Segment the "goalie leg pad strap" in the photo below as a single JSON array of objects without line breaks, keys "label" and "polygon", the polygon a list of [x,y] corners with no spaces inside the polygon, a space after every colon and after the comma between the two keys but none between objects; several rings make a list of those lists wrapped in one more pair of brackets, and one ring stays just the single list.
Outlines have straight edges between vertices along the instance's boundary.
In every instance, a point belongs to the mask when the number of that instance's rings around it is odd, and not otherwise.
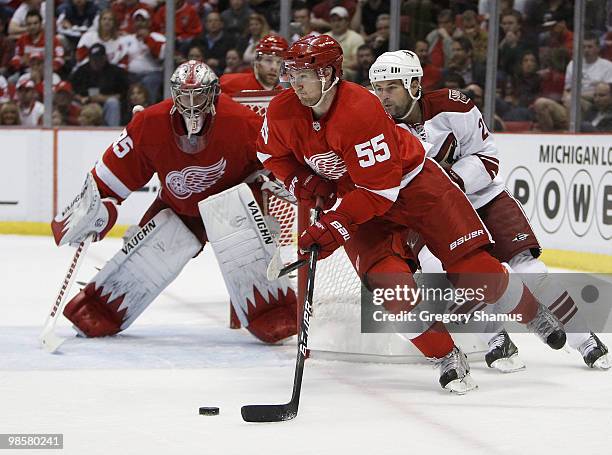
[{"label": "goalie leg pad strap", "polygon": [[127,328],[176,277],[187,263],[200,249],[202,245],[171,209],[163,209],[134,234],[115,255],[93,278],[90,283],[67,304],[64,314],[81,332],[90,337],[112,335]]},{"label": "goalie leg pad strap", "polygon": [[276,249],[276,242],[265,217],[249,186],[243,183],[220,193],[209,197],[199,203],[199,208],[209,241],[214,251],[225,281],[232,305],[241,323],[245,327],[256,337],[265,342],[275,342],[297,333],[297,299],[287,276],[270,282],[266,275],[267,267]]}]

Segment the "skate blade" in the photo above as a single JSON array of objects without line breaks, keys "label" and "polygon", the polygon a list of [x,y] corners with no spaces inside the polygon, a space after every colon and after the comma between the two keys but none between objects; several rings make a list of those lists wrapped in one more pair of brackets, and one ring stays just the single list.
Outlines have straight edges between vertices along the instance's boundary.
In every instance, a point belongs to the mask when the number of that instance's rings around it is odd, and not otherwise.
[{"label": "skate blade", "polygon": [[593,367],[594,368],[602,370],[608,370],[612,366],[609,359],[608,354],[605,354],[598,359],[594,362]]},{"label": "skate blade", "polygon": [[515,354],[508,358],[501,358],[495,361],[491,364],[491,368],[493,368],[502,373],[511,373],[520,371],[525,369],[526,365],[518,355],[519,354]]},{"label": "skate blade", "polygon": [[464,378],[460,379],[456,379],[448,383],[444,388],[450,392],[462,395],[474,389],[478,388],[478,386],[468,373]]}]

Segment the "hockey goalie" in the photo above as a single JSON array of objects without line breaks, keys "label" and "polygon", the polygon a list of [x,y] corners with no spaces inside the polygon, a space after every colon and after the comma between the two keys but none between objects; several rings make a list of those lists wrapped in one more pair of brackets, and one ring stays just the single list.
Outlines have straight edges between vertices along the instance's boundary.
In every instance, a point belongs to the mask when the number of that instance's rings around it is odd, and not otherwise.
[{"label": "hockey goalie", "polygon": [[[134,191],[143,187],[156,172],[161,182],[160,194],[143,216],[137,229],[131,229],[123,247],[65,307],[64,314],[81,334],[90,337],[110,336],[125,330],[178,275],[189,260],[199,254],[206,243],[211,243],[221,268],[234,310],[242,326],[261,341],[268,343],[278,342],[296,333],[296,296],[286,278],[269,282],[266,277],[266,267],[275,250],[274,239],[261,209],[262,184],[252,177],[262,171],[255,150],[255,144],[262,122],[259,116],[220,92],[218,78],[207,65],[192,60],[180,65],[171,77],[172,99],[163,101],[138,113],[87,175],[83,188],[70,205],[52,221],[52,230],[57,245],[78,243],[92,235],[94,241],[102,240],[117,220],[117,206]],[[202,292],[205,292],[206,277],[202,277]]]}]

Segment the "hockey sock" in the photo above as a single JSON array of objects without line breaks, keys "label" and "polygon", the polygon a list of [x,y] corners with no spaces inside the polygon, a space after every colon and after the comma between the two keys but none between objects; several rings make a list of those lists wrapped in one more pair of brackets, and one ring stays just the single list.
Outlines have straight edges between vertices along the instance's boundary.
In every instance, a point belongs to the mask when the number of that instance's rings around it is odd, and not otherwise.
[{"label": "hockey sock", "polygon": [[441,322],[437,322],[423,333],[415,338],[411,339],[411,341],[418,350],[425,356],[431,358],[442,358],[452,351],[454,344],[453,340],[444,325]]}]

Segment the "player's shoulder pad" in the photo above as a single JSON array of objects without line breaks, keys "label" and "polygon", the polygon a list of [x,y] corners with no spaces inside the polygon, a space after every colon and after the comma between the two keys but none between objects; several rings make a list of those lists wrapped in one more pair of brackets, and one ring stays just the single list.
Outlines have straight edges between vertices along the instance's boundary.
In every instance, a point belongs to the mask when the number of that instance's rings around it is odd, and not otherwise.
[{"label": "player's shoulder pad", "polygon": [[235,86],[238,81],[238,83],[244,78],[246,73],[228,73],[230,74],[225,74],[220,77],[219,81],[222,93],[231,94],[235,91]]},{"label": "player's shoulder pad", "polygon": [[294,113],[298,112],[303,108],[297,96],[292,88],[288,88],[273,97],[270,102],[267,111],[267,115],[268,119],[273,118],[276,120],[280,120],[291,117]]},{"label": "player's shoulder pad", "polygon": [[475,106],[471,100],[463,93],[460,90],[443,88],[435,91],[424,93],[422,102],[425,106],[426,120],[430,119],[441,113],[448,112],[466,113],[472,110]]},{"label": "player's shoulder pad", "polygon": [[336,121],[343,123],[345,122],[350,125],[352,130],[356,128],[355,123],[361,121],[367,124],[371,124],[372,118],[376,118],[372,114],[381,115],[390,119],[389,115],[385,111],[382,104],[375,94],[361,85],[347,81],[342,81],[337,94],[336,109],[341,108],[343,112],[350,113],[353,115],[340,115],[335,116]]},{"label": "player's shoulder pad", "polygon": [[133,139],[141,136],[145,127],[149,131],[164,131],[163,125],[168,122],[169,117],[169,113],[173,105],[172,99],[167,99],[148,107],[141,111],[134,114],[127,126],[127,128],[130,132]]},{"label": "player's shoulder pad", "polygon": [[260,117],[254,111],[232,99],[228,94],[220,93],[216,108],[216,115],[223,117],[229,117],[253,120]]}]

